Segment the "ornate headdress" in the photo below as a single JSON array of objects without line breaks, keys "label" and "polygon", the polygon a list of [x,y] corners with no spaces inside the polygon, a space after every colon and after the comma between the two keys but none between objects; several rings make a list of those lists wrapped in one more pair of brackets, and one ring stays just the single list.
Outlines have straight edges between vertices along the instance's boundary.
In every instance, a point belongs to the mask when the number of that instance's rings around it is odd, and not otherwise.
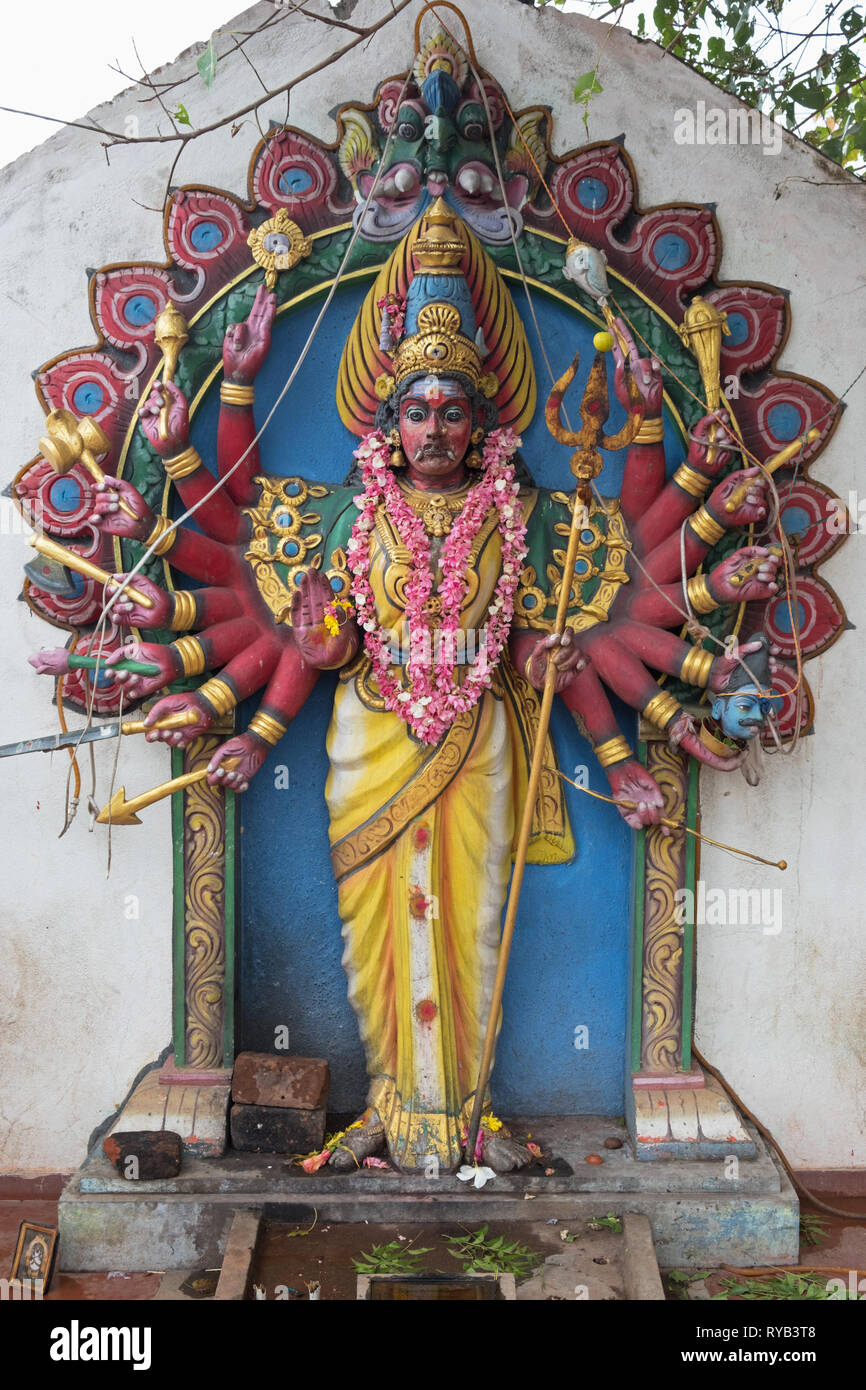
[{"label": "ornate headdress", "polygon": [[425,216],[411,253],[414,270],[406,301],[405,336],[390,351],[394,371],[377,377],[375,388],[378,398],[384,400],[411,374],[420,373],[435,376],[462,374],[469,378],[474,389],[491,398],[500,389],[496,373],[482,371],[487,349],[481,332],[477,331],[471,295],[460,266],[467,249],[461,233],[459,217],[439,197]]}]

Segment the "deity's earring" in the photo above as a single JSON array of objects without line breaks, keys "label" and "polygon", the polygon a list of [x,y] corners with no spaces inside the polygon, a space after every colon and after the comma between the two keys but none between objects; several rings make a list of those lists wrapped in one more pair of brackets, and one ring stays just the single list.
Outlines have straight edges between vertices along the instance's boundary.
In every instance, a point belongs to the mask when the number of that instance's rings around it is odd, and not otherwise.
[{"label": "deity's earring", "polygon": [[[470,451],[465,460],[467,468],[475,470],[480,470],[483,466],[483,461],[481,455],[476,447]],[[477,427],[472,433],[470,437],[470,443],[474,446],[476,446],[483,440],[485,432],[482,427]]]},{"label": "deity's earring", "polygon": [[406,458],[401,446],[401,437],[398,429],[394,427],[389,434],[388,441],[393,447],[390,460],[391,467],[395,469],[399,469],[406,466]]}]

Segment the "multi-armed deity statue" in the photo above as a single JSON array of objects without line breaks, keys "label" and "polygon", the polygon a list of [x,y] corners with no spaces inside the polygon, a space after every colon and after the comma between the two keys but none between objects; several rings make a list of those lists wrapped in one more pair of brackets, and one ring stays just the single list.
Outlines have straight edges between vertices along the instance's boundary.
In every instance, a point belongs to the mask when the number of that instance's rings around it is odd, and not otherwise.
[{"label": "multi-armed deity statue", "polygon": [[[351,1003],[357,1015],[370,1079],[367,1110],[331,1160],[339,1169],[383,1148],[403,1170],[460,1164],[493,995],[502,916],[525,802],[532,797],[528,861],[564,865],[575,852],[555,750],[539,700],[552,662],[555,691],[591,744],[621,815],[636,830],[664,820],[664,790],[633,752],[634,732],[615,715],[613,695],[673,748],[722,773],[735,769],[776,701],[767,638],[726,645],[702,625],[712,613],[774,600],[781,548],[750,543],[749,529],[768,518],[767,469],[736,470],[742,436],[706,378],[714,337],[717,386],[723,314],[691,313],[693,333],[708,320],[704,407],[688,429],[683,462],[666,472],[662,365],[607,307],[604,259],[576,237],[558,249],[560,267],[605,313],[608,329],[575,401],[580,427],[562,423],[577,361],[553,387],[546,406],[550,431],[576,451],[556,490],[535,486],[540,459],[522,456],[518,431],[532,416],[537,388],[528,342],[508,286],[489,251],[521,229],[520,208],[536,193],[545,158],[539,111],[520,117],[507,141],[506,182],[500,186],[492,149],[506,144],[460,50],[440,32],[419,52],[412,80],[383,88],[376,118],[393,140],[385,161],[369,114],[344,114],[340,163],[358,198],[357,226],[369,243],[394,243],[346,338],[336,387],[340,417],[361,439],[344,483],[323,482],[313,457],[298,477],[262,473],[254,416],[254,383],[270,350],[278,275],[309,255],[311,243],[283,210],[249,237],[264,276],[247,315],[224,331],[218,431],[212,459],[191,444],[188,396],[170,379],[153,383],[138,410],[140,429],[196,530],[158,511],[132,482],[111,477],[92,488],[90,523],[100,535],[137,540],[198,586],[177,589],[136,573],[126,587],[118,574],[105,588],[120,632],[104,659],[104,675],[133,703],[165,692],[146,710],[146,737],[183,748],[217,727],[250,696],[262,695],[245,728],[223,735],[206,762],[209,784],[245,793],[325,671],[339,672],[327,741],[330,841]],[[480,1151],[494,1168],[520,1166],[526,1152],[489,1128]],[[599,492],[600,450],[627,450],[618,496]],[[627,418],[617,434],[605,436],[611,387]],[[67,670],[66,651],[33,659],[43,670]],[[124,822],[123,795],[100,818]],[[161,641],[129,637],[129,628],[160,630]],[[706,691],[713,717],[693,711]]]}]

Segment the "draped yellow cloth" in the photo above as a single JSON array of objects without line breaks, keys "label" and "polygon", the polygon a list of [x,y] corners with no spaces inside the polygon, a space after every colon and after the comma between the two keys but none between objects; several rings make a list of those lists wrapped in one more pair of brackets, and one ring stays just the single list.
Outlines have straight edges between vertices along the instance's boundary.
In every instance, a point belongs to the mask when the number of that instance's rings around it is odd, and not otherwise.
[{"label": "draped yellow cloth", "polygon": [[[461,1160],[462,1138],[472,1104],[497,961],[501,914],[506,896],[516,824],[525,795],[538,703],[534,693],[503,656],[492,687],[472,710],[460,715],[435,749],[417,740],[403,721],[385,707],[363,655],[342,675],[328,736],[330,770],[326,788],[333,864],[338,886],[350,1000],[358,1018],[372,1084],[367,1101],[379,1111],[393,1159],[407,1170],[453,1169]],[[380,624],[400,633],[405,627],[404,594],[409,559],[381,508],[371,543],[370,581]],[[460,624],[467,634],[481,629],[499,577],[501,550],[495,514],[491,513],[470,558],[471,576]],[[561,863],[573,856],[574,846],[556,776],[548,775],[539,794],[530,859]],[[531,511],[534,493],[523,504]],[[544,761],[554,766],[553,749]]]}]

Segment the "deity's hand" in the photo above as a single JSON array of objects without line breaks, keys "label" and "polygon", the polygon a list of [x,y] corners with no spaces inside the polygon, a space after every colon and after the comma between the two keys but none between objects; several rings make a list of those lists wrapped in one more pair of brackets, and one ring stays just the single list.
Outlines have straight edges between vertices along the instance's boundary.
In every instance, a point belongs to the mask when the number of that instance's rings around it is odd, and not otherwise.
[{"label": "deity's hand", "polygon": [[[627,345],[632,376],[645,407],[645,418],[652,418],[661,415],[664,388],[660,361],[654,357],[649,359],[639,357],[633,338],[623,320],[618,317],[615,322],[624,341]],[[617,398],[626,410],[631,409],[626,382],[624,355],[615,334],[614,338],[613,353],[615,362],[614,387]]]},{"label": "deity's hand", "polygon": [[745,657],[761,649],[763,645],[761,641],[756,640],[735,648],[735,654],[720,656],[714,659],[711,666],[708,684],[708,689],[713,692],[718,692],[726,689],[731,676],[735,670],[740,669],[740,661]]},{"label": "deity's hand", "polygon": [[257,291],[249,316],[246,321],[230,325],[225,334],[222,357],[225,378],[239,384],[250,384],[258,373],[270,349],[272,325],[276,310],[276,295],[261,285]]},{"label": "deity's hand", "polygon": [[219,747],[208,764],[208,781],[210,785],[223,786],[238,792],[246,791],[252,778],[264,763],[270,750],[268,744],[256,734],[248,731],[241,735],[235,736]]},{"label": "deity's hand", "polygon": [[[111,616],[118,625],[150,628],[169,627],[174,607],[172,596],[152,581],[140,574],[135,574],[131,581],[133,587],[152,599],[153,606],[147,609],[130,596],[129,590],[124,590],[111,609]],[[110,599],[128,576],[120,572],[105,584],[105,599]]]},{"label": "deity's hand", "polygon": [[[741,528],[763,520],[766,515],[766,496],[767,480],[758,467],[735,471],[715,487],[706,504],[707,508],[717,521],[727,529]],[[747,492],[744,500],[738,504],[733,512],[728,512],[725,505],[735,491],[747,483]]]},{"label": "deity's hand", "polygon": [[146,676],[122,670],[114,670],[114,679],[123,688],[124,696],[132,700],[143,699],[161,689],[182,673],[182,664],[174,648],[157,643],[143,643],[133,640],[129,640],[105,659],[105,668],[112,669],[123,659],[149,664],[158,668],[156,675]]},{"label": "deity's hand", "polygon": [[[632,803],[628,805],[617,804],[619,812],[628,825],[635,829],[659,823],[664,809],[664,801],[662,791],[655,779],[637,760],[633,758],[606,769],[614,800],[618,803]],[[669,827],[662,826],[662,830],[665,835],[671,834]]]},{"label": "deity's hand", "polygon": [[[215,718],[214,712],[196,692],[170,694],[159,700],[147,714],[144,721],[147,731],[145,735],[148,742],[163,741],[173,746],[183,747],[197,737],[205,733]],[[159,729],[151,727],[157,722],[169,716],[190,713],[195,715],[195,721],[178,729]]]},{"label": "deity's hand", "polygon": [[[762,546],[747,546],[736,551],[712,570],[708,582],[711,595],[718,603],[743,602],[769,599],[778,592],[777,571],[782,556]],[[737,572],[750,561],[758,562],[758,567],[753,575],[737,586],[734,580]]]},{"label": "deity's hand", "polygon": [[711,751],[700,739],[693,719],[683,710],[667,729],[668,740],[672,748],[680,749],[694,757],[699,761],[717,770],[730,771],[738,768],[746,756],[746,749],[733,753],[731,757],[723,757]]},{"label": "deity's hand", "polygon": [[29,657],[28,661],[39,674],[62,675],[68,670],[68,660],[70,653],[66,648],[44,648]]},{"label": "deity's hand", "polygon": [[539,639],[525,664],[524,672],[530,683],[538,690],[542,690],[545,684],[549,659],[552,660],[558,671],[554,688],[560,694],[589,663],[589,659],[578,646],[570,629],[566,628],[561,640],[557,634],[553,633],[546,637]]},{"label": "deity's hand", "polygon": [[[127,481],[107,477],[105,482],[95,485],[95,510],[88,520],[102,532],[133,539],[142,540],[149,535],[154,523],[154,514],[137,489]],[[121,500],[135,515],[131,516],[120,507]]]},{"label": "deity's hand", "polygon": [[[145,402],[139,406],[138,411],[144,433],[157,454],[164,459],[171,458],[185,450],[189,443],[189,417],[187,401],[182,391],[173,382],[167,383],[156,382]],[[160,416],[165,403],[169,404],[165,437],[161,433]]]},{"label": "deity's hand", "polygon": [[339,608],[335,608],[333,621],[337,622],[338,632],[332,632],[326,624],[326,609],[334,603],[334,594],[327,576],[316,570],[306,570],[293,593],[291,615],[294,640],[305,662],[318,669],[334,669],[344,664],[357,650],[359,639],[358,623]]},{"label": "deity's hand", "polygon": [[738,447],[738,442],[730,427],[730,414],[725,410],[720,410],[714,414],[708,414],[699,421],[692,432],[687,458],[689,464],[705,476],[715,478],[729,466],[734,452]]}]

